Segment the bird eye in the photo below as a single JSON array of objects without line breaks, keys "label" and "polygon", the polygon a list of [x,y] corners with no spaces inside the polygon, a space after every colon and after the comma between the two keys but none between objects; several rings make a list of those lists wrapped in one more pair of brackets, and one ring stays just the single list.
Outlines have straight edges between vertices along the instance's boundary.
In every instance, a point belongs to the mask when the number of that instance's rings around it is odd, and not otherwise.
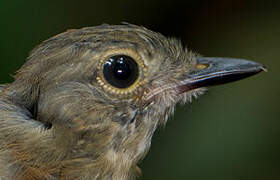
[{"label": "bird eye", "polygon": [[103,66],[103,70],[102,70],[104,78],[109,84],[117,88],[127,88],[133,84],[138,78],[139,74],[139,70],[138,65],[135,60],[131,57],[126,55],[116,55],[108,58],[105,62]]},{"label": "bird eye", "polygon": [[98,71],[96,78],[97,83],[107,92],[113,95],[117,95],[118,96],[127,98],[137,94],[142,90],[139,87],[144,85],[147,81],[146,76],[147,78],[147,69],[145,65],[141,55],[136,51],[132,49],[126,48],[119,48],[121,49],[115,48],[117,49],[109,49],[103,53],[100,59],[97,67]]}]

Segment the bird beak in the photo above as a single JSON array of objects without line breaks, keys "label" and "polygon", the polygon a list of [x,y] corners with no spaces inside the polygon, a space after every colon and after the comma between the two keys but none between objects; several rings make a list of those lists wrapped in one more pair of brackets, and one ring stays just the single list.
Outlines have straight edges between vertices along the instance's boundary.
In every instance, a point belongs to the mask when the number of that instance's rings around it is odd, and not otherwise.
[{"label": "bird beak", "polygon": [[241,59],[221,58],[198,57],[196,65],[187,76],[176,88],[179,94],[196,88],[205,87],[227,83],[239,80],[253,75],[266,70],[263,65],[252,61]]}]

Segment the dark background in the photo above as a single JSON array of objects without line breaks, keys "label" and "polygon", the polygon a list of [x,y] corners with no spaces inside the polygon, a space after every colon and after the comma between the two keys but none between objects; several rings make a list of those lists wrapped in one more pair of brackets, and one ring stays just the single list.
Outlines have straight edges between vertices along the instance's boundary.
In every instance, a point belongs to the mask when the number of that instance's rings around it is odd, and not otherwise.
[{"label": "dark background", "polygon": [[280,4],[269,0],[265,1],[219,0],[187,0],[183,1],[175,0],[166,1],[162,0],[145,0],[137,1],[129,0],[101,1],[63,0],[59,1],[19,0],[0,0],[0,83],[7,83],[12,81],[12,75],[24,62],[30,50],[42,41],[67,29],[98,25],[102,23],[119,24],[123,21],[144,26],[168,36],[178,37],[191,49],[205,56],[240,57],[254,60],[264,64],[270,72],[260,74],[251,78],[230,84],[211,88],[208,93],[189,105],[178,107],[175,116],[170,119],[166,127],[159,130],[154,137],[151,149],[148,155],[140,164],[143,171],[143,179],[147,180],[156,179],[229,180],[255,180],[280,179],[280,120],[279,116],[280,84],[279,62],[280,45]]}]

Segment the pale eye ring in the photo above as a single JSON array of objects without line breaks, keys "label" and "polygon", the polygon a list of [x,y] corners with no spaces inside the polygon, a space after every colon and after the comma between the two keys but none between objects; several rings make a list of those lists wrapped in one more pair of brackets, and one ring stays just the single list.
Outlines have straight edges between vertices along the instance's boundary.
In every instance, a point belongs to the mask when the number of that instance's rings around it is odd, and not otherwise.
[{"label": "pale eye ring", "polygon": [[143,58],[138,52],[132,49],[127,48],[122,48],[118,49],[110,49],[105,52],[100,58],[98,66],[98,73],[96,78],[97,82],[103,89],[111,94],[120,96],[125,97],[130,97],[130,95],[134,95],[138,94],[142,89],[138,87],[145,85],[147,81],[147,69],[144,63]]}]

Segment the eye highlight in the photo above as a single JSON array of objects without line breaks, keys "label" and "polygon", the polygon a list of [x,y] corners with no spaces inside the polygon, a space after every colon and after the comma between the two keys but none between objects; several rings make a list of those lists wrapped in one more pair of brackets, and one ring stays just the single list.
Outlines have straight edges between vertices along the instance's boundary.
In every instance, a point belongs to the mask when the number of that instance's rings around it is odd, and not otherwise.
[{"label": "eye highlight", "polygon": [[139,75],[139,70],[138,65],[132,57],[125,55],[114,55],[116,56],[109,57],[105,62],[103,66],[103,75],[106,81],[113,86],[119,88],[126,88],[133,84],[137,79]]},{"label": "eye highlight", "polygon": [[147,70],[140,55],[135,51],[131,49],[110,49],[102,56],[98,65],[98,74],[96,79],[98,83],[103,89],[112,94],[119,95],[137,94],[139,87],[143,85],[146,81],[146,76]]}]

